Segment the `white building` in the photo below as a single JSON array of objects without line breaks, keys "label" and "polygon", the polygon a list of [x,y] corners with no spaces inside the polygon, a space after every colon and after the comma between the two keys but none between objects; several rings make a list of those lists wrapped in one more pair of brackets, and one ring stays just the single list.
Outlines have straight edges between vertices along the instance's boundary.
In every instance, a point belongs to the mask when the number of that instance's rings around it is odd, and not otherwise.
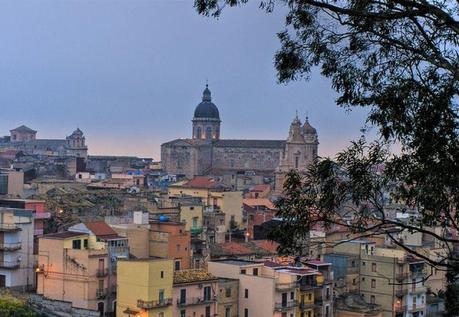
[{"label": "white building", "polygon": [[21,288],[34,285],[34,273],[33,266],[34,262],[33,247],[34,223],[32,211],[12,208],[4,208],[0,207],[0,287],[6,287]]}]

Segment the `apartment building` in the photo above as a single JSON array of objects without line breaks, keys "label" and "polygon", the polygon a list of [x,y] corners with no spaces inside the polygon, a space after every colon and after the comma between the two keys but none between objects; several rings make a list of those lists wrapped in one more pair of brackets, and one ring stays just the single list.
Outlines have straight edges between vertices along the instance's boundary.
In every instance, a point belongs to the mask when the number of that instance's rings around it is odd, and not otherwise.
[{"label": "apartment building", "polygon": [[218,289],[217,296],[218,310],[217,315],[223,317],[238,317],[239,290],[239,280],[235,279],[219,278],[218,281]]},{"label": "apartment building", "polygon": [[128,240],[118,235],[103,221],[89,223],[83,223],[70,227],[68,231],[46,235],[39,238],[39,246],[37,274],[37,293],[49,299],[71,302],[73,307],[97,311],[102,315],[115,315],[116,282],[117,262],[119,258],[127,258],[129,254]]},{"label": "apartment building", "polygon": [[16,199],[0,198],[0,207],[8,207],[13,208],[24,209],[33,211],[34,223],[34,235],[37,236],[43,235],[44,231],[44,222],[51,217],[50,212],[47,212],[45,208],[45,200],[20,199]]},{"label": "apartment building", "polygon": [[185,230],[185,223],[166,220],[150,221],[149,255],[151,256],[174,260],[174,270],[186,269],[190,268],[191,254],[191,234]]},{"label": "apartment building", "polygon": [[17,171],[13,169],[8,169],[0,168],[0,195],[6,195],[10,197],[19,197],[23,195],[24,187],[24,173],[21,171]]},{"label": "apartment building", "polygon": [[0,207],[0,287],[18,288],[21,289],[28,288],[35,285],[33,269],[34,262],[33,249],[33,243],[34,223],[32,211],[12,208],[8,208]]},{"label": "apartment building", "polygon": [[116,317],[132,317],[136,316],[149,317],[173,317],[173,301],[172,297],[173,291],[174,267],[173,261],[168,259],[148,258],[140,259],[120,260],[118,264],[118,279],[116,307]]},{"label": "apartment building", "polygon": [[203,270],[195,270],[190,270],[174,271],[173,288],[173,316],[182,317],[191,317],[195,316],[212,317],[217,314],[217,294],[218,290],[217,283],[217,278],[211,274]]},{"label": "apartment building", "polygon": [[[272,262],[257,262],[242,260],[221,260],[208,262],[208,271],[219,278],[239,279],[239,316],[244,317],[254,316],[295,317],[333,316],[333,308],[327,303],[332,293],[332,286],[327,286],[324,275],[318,270],[307,266],[295,267],[287,266]],[[323,297],[328,294],[329,298]]]},{"label": "apartment building", "polygon": [[374,242],[359,240],[355,240],[340,244],[334,247],[334,251],[341,254],[351,254],[358,255],[359,259],[359,281],[358,290],[363,299],[370,304],[380,305],[384,317],[420,317],[426,315],[426,286],[424,285],[425,271],[425,262],[411,256],[404,251],[392,248],[376,247]]}]

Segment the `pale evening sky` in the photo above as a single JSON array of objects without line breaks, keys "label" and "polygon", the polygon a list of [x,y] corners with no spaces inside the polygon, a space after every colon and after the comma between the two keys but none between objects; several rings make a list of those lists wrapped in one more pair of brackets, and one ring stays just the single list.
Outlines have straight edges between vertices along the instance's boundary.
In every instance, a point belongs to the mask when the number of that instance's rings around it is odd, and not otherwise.
[{"label": "pale evening sky", "polygon": [[217,20],[200,16],[194,10],[192,0],[180,1],[163,0],[137,1],[124,0],[116,1],[93,0],[65,1],[60,0],[22,1],[0,1],[0,135],[7,135],[12,128],[24,124],[38,131],[37,138],[63,138],[79,126],[86,136],[90,154],[138,155],[159,159],[160,143],[180,137],[190,137],[192,112],[199,102],[207,77],[214,102],[219,108],[222,121],[221,138],[271,139],[286,139],[289,125],[297,109],[302,119],[307,110],[312,125],[319,131],[319,155],[331,155],[359,136],[365,117],[364,110],[353,110],[350,114],[335,105],[336,94],[331,90],[329,82],[315,72],[311,80],[278,85],[272,57],[280,45],[275,34],[283,28],[283,8],[277,8],[273,14],[267,14],[258,9],[258,0],[239,8],[226,8],[221,18]]}]

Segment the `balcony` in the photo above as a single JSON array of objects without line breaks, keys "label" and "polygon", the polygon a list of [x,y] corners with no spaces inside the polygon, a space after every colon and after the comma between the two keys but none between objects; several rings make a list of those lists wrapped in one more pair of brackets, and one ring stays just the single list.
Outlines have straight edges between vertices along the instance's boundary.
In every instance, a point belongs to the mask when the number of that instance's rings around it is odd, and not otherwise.
[{"label": "balcony", "polygon": [[394,312],[404,312],[406,308],[406,306],[402,304],[395,304],[394,307]]},{"label": "balcony", "polygon": [[158,300],[147,301],[141,300],[139,299],[137,302],[137,306],[138,308],[147,309],[151,309],[165,307],[171,305],[172,305],[172,298],[164,298],[166,299]]},{"label": "balcony", "polygon": [[23,230],[17,225],[15,224],[8,224],[0,223],[0,232],[11,232]]},{"label": "balcony", "polygon": [[0,261],[0,268],[9,269],[16,269],[20,267],[20,262],[16,261]]},{"label": "balcony", "polygon": [[203,231],[203,227],[194,227],[190,228],[190,231],[192,235],[196,235],[202,233]]},{"label": "balcony", "polygon": [[290,301],[278,303],[275,303],[275,305],[274,310],[277,311],[284,312],[292,309],[298,306],[298,302],[294,300],[295,301]]},{"label": "balcony", "polygon": [[426,287],[422,286],[421,286],[414,288],[415,289],[411,288],[409,289],[409,293],[415,295],[425,293],[427,291]]},{"label": "balcony", "polygon": [[412,307],[408,306],[408,310],[414,312],[421,311],[425,310],[426,307],[425,304],[417,304],[413,303]]},{"label": "balcony", "polygon": [[20,242],[16,242],[18,243],[1,243],[0,246],[0,250],[5,251],[13,251],[20,250],[22,246],[22,243]]},{"label": "balcony", "polygon": [[291,283],[276,283],[275,287],[277,291],[283,292],[284,291],[289,291],[295,289],[299,287],[299,285],[297,282],[293,282]]},{"label": "balcony", "polygon": [[402,282],[408,279],[410,275],[408,274],[410,273],[397,273],[395,276],[395,277],[398,282]]},{"label": "balcony", "polygon": [[51,213],[49,212],[38,212],[40,213],[35,213],[34,215],[34,219],[47,219],[51,218]]},{"label": "balcony", "polygon": [[397,297],[401,297],[407,294],[408,290],[406,289],[397,289],[399,290],[395,290],[395,294]]},{"label": "balcony", "polygon": [[318,287],[319,286],[315,283],[309,283],[307,284],[299,284],[300,290],[302,291],[306,291],[311,290]]},{"label": "balcony", "polygon": [[201,305],[201,304],[205,305],[216,302],[217,300],[216,296],[213,296],[209,298],[199,297],[188,297],[185,299],[178,299],[177,302],[177,306],[180,307],[190,306],[197,305]]},{"label": "balcony", "polygon": [[316,306],[314,302],[303,302],[305,303],[300,303],[298,306],[300,310],[305,310],[312,309]]},{"label": "balcony", "polygon": [[105,277],[108,275],[108,269],[106,268],[104,269],[97,269],[96,274],[96,276],[100,278]]},{"label": "balcony", "polygon": [[103,299],[107,296],[107,292],[108,293],[106,288],[104,289],[97,289],[96,292],[96,298],[99,299]]}]

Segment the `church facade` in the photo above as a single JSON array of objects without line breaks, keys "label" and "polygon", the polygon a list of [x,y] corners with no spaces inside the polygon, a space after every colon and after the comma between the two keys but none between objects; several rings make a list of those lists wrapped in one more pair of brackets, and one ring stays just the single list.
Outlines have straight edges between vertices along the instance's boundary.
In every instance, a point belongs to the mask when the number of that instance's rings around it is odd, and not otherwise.
[{"label": "church facade", "polygon": [[73,157],[82,158],[86,160],[88,149],[85,143],[85,137],[82,131],[78,128],[70,135],[63,139],[40,139],[36,138],[37,131],[34,130],[24,125],[11,130],[10,131],[10,136],[0,137],[0,149],[13,149],[24,152],[27,155],[45,155],[50,156]]},{"label": "church facade", "polygon": [[201,103],[196,107],[192,121],[192,137],[179,139],[161,144],[161,163],[164,170],[170,174],[184,175],[189,178],[199,175],[211,175],[215,176],[226,175],[244,171],[271,177],[275,175],[281,177],[285,171],[295,167],[300,169],[311,162],[317,155],[318,144],[316,131],[307,120],[303,126],[297,117],[292,123],[288,140],[253,140],[221,139],[220,134],[221,119],[217,106],[212,102],[211,93],[206,84]]}]

